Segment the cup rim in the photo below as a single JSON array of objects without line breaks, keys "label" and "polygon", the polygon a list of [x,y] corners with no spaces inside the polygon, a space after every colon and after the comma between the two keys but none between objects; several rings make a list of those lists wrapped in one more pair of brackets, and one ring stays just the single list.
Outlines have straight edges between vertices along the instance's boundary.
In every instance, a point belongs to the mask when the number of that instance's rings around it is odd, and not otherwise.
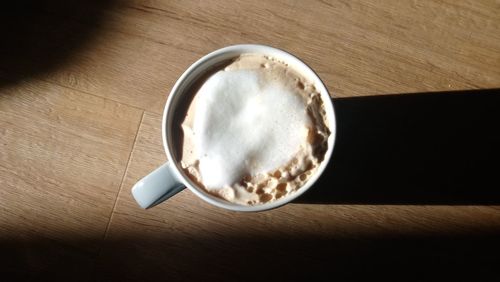
[{"label": "cup rim", "polygon": [[[300,59],[288,52],[274,47],[258,44],[239,44],[224,47],[211,52],[205,55],[192,64],[179,78],[174,85],[169,95],[163,112],[162,125],[162,136],[164,149],[173,172],[177,179],[197,196],[206,202],[215,206],[229,210],[247,212],[263,211],[273,209],[284,205],[291,202],[309,190],[316,182],[324,172],[331,159],[335,143],[336,135],[336,121],[335,112],[332,99],[325,85],[316,72]],[[246,206],[229,202],[211,195],[200,188],[196,188],[194,183],[182,173],[172,153],[167,127],[168,119],[174,99],[177,95],[182,95],[183,91],[180,91],[183,85],[197,69],[208,63],[211,60],[224,55],[234,53],[236,56],[247,53],[255,53],[273,56],[285,57],[284,61],[298,65],[301,73],[306,72],[313,77],[316,89],[319,90],[327,115],[330,132],[328,139],[328,147],[323,160],[315,173],[310,177],[306,183],[293,193],[282,198],[274,201],[262,204]]]}]

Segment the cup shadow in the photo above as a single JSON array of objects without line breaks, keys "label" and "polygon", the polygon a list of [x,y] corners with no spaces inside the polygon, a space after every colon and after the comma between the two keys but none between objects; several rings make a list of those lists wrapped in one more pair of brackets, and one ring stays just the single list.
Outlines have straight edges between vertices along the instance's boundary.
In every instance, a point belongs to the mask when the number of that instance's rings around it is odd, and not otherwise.
[{"label": "cup shadow", "polygon": [[343,204],[487,205],[500,204],[500,194],[498,174],[500,155],[500,88],[499,89],[474,90],[365,97],[339,98],[334,100],[337,119],[337,138],[332,158],[325,172],[311,190],[297,199],[294,203]]}]

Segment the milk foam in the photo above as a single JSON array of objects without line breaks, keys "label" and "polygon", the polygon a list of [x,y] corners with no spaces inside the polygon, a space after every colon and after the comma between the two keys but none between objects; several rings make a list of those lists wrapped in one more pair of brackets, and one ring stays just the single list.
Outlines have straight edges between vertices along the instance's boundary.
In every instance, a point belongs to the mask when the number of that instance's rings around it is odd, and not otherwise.
[{"label": "milk foam", "polygon": [[258,70],[236,70],[234,71],[220,71],[208,79],[198,92],[197,110],[194,122],[194,141],[197,151],[201,181],[209,189],[231,186],[239,181],[246,175],[255,175],[275,170],[293,158],[300,148],[307,136],[307,128],[310,122],[304,101],[289,89],[279,83],[265,81]]},{"label": "milk foam", "polygon": [[241,56],[223,70],[219,71],[206,80],[196,94],[189,108],[182,126],[184,133],[184,139],[181,164],[189,176],[205,190],[229,201],[241,204],[257,204],[275,200],[292,193],[303,185],[318,166],[326,151],[329,132],[322,102],[313,85],[308,83],[284,63],[261,55],[248,54]]}]

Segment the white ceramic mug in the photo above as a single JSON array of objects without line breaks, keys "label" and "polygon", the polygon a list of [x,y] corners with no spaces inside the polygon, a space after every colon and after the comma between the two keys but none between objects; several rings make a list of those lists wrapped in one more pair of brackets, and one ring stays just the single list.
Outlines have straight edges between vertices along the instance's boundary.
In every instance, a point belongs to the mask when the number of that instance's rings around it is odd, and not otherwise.
[{"label": "white ceramic mug", "polygon": [[[163,145],[169,162],[164,164],[136,183],[132,189],[132,193],[135,199],[142,208],[149,208],[169,198],[187,187],[197,196],[209,203],[222,208],[238,211],[263,211],[281,206],[293,200],[308,190],[317,180],[325,169],[332,155],[336,130],[336,123],[332,101],[325,86],[315,72],[304,63],[294,56],[284,51],[269,46],[249,44],[229,46],[215,51],[203,57],[189,67],[176,82],[167,100],[163,115],[162,128]],[[183,96],[194,82],[215,65],[246,53],[254,53],[268,55],[283,61],[296,70],[307,80],[313,83],[321,95],[324,105],[331,133],[328,139],[328,149],[318,169],[298,191],[272,202],[251,206],[245,206],[229,202],[214,196],[197,187],[185,174],[180,165],[180,160],[175,160],[173,134],[175,109],[179,106]]]}]

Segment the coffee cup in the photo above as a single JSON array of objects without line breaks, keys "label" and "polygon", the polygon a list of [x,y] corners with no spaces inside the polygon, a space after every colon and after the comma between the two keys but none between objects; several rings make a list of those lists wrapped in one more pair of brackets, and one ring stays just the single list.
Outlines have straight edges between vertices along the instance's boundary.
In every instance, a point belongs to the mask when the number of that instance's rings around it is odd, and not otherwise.
[{"label": "coffee cup", "polygon": [[[171,91],[164,109],[162,123],[162,135],[164,148],[168,161],[137,182],[132,189],[132,196],[142,208],[150,208],[166,200],[186,188],[190,190],[197,196],[208,203],[224,209],[248,212],[269,210],[287,204],[307,191],[317,180],[324,171],[332,155],[336,132],[336,121],[332,101],[325,86],[316,73],[299,59],[287,52],[269,46],[252,44],[244,44],[230,46],[214,51],[203,57],[190,66],[177,81]],[[193,179],[189,177],[181,166],[180,160],[176,158],[176,135],[174,129],[178,120],[179,110],[192,86],[217,65],[244,54],[260,54],[274,58],[287,64],[312,83],[319,94],[323,103],[324,114],[327,121],[330,133],[327,138],[327,148],[322,159],[317,168],[303,186],[295,192],[273,201],[254,205],[243,205],[230,202],[215,196],[200,187]]]}]

